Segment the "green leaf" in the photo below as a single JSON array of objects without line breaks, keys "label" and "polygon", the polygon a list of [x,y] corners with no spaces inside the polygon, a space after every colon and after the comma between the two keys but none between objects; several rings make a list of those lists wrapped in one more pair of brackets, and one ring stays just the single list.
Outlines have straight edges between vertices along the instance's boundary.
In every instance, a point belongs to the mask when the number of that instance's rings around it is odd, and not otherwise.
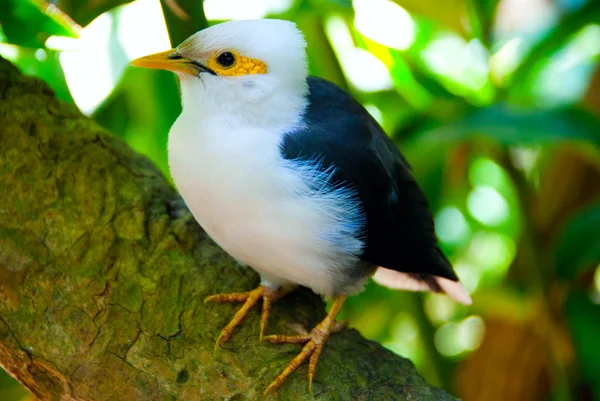
[{"label": "green leaf", "polygon": [[514,87],[523,90],[529,90],[529,84],[540,71],[540,67],[546,63],[553,55],[565,45],[569,37],[587,25],[600,22],[600,2],[596,1],[591,1],[573,13],[566,14],[544,38],[534,46],[518,68],[513,74],[512,82]]},{"label": "green leaf", "polygon": [[555,259],[557,275],[562,278],[572,278],[585,270],[595,268],[600,262],[600,202],[599,202],[579,213],[570,220],[564,227],[559,237],[555,252]]},{"label": "green leaf", "polygon": [[86,26],[97,17],[101,14],[117,6],[131,2],[133,0],[96,0],[92,1],[84,0],[60,0],[59,4],[62,10],[73,18],[76,22],[82,26]]},{"label": "green leaf", "polygon": [[6,42],[7,40],[6,35],[5,35],[1,25],[0,23],[0,42]]},{"label": "green leaf", "polygon": [[584,141],[600,146],[600,121],[594,116],[582,110],[567,108],[548,110],[519,109],[499,104],[492,107],[480,109],[474,109],[463,118],[456,120],[449,124],[442,124],[422,132],[419,139],[441,141],[453,141],[477,138],[490,138],[504,145],[523,145],[542,144],[565,141]]},{"label": "green leaf", "polygon": [[36,48],[43,47],[45,41],[49,36],[54,35],[77,37],[78,35],[79,26],[72,21],[69,16],[59,9],[54,5],[42,0],[0,0],[0,22],[8,42],[17,45]]},{"label": "green leaf", "polygon": [[474,36],[480,38],[484,44],[490,47],[492,30],[499,2],[499,0],[470,0],[469,15],[472,28],[474,32]]},{"label": "green leaf", "polygon": [[169,0],[161,0],[161,4],[167,27],[171,43],[174,48],[190,36],[198,31],[207,27],[208,23],[204,11],[203,4],[203,0],[179,0],[175,1]]},{"label": "green leaf", "polygon": [[353,12],[353,8],[351,0],[302,0],[299,5],[299,9],[302,11],[309,12],[313,13],[317,15],[323,15],[323,12],[329,13],[348,12]]},{"label": "green leaf", "polygon": [[443,1],[433,0],[393,0],[409,12],[434,20],[444,27],[461,34],[466,37],[471,36],[468,34],[469,28],[465,23],[467,14],[467,0],[447,0]]},{"label": "green leaf", "polygon": [[571,334],[577,355],[582,377],[586,384],[592,387],[595,394],[595,400],[600,400],[600,364],[600,347],[598,347],[598,340],[600,336],[600,305],[593,304],[588,295],[584,292],[581,291],[570,294],[565,305],[565,315]]}]

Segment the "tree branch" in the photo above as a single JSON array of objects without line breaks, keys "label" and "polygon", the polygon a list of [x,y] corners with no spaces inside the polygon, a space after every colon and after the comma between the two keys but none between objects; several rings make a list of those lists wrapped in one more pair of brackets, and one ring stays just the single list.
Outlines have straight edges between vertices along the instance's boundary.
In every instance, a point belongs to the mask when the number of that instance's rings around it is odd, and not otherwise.
[{"label": "tree branch", "polygon": [[[294,345],[258,344],[258,311],[254,311],[215,356],[213,350],[215,339],[234,311],[237,305],[203,305],[203,298],[218,291],[247,291],[257,284],[257,277],[250,269],[239,267],[204,234],[180,203],[176,194],[152,164],[69,105],[59,102],[46,84],[34,78],[22,76],[13,66],[0,58],[0,364],[41,400],[173,400],[260,399],[263,390],[300,348]],[[347,330],[331,338],[322,355],[312,395],[307,394],[306,366],[301,367],[270,399],[293,400],[453,400],[442,391],[431,387],[416,373],[412,363],[361,337],[355,330]],[[307,290],[298,290],[274,305],[268,333],[290,333],[288,322],[299,322],[309,329],[325,315],[322,300]]]}]

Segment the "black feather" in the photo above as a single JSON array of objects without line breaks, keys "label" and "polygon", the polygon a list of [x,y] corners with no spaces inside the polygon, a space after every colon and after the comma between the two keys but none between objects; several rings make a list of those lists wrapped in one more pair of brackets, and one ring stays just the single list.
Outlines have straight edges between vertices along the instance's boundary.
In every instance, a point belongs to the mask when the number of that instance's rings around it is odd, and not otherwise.
[{"label": "black feather", "polygon": [[350,95],[332,83],[315,77],[309,77],[309,105],[304,116],[304,127],[285,135],[280,149],[285,159],[320,160],[322,169],[335,168],[331,185],[346,185],[355,188],[366,216],[366,223],[362,235],[366,242],[362,259],[372,264],[403,272],[432,274],[454,280],[458,280],[449,262],[438,247],[432,215],[425,196],[412,175],[410,165],[372,116]]}]

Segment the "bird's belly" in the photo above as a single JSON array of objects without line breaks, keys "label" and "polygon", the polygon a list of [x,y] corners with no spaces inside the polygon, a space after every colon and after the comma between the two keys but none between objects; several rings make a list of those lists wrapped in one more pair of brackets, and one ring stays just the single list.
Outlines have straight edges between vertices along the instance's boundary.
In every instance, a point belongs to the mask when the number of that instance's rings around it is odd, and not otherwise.
[{"label": "bird's belly", "polygon": [[243,190],[242,194],[251,192],[254,194],[240,197],[240,192],[216,188],[203,182],[198,182],[193,187],[182,189],[182,195],[192,212],[195,218],[213,240],[235,259],[253,268],[270,281],[278,284],[293,283],[313,287],[319,282],[328,281],[328,273],[325,261],[320,258],[320,247],[316,240],[318,236],[318,228],[305,221],[301,221],[300,213],[294,211],[293,202],[261,196],[262,188],[248,188],[247,183],[232,184]]},{"label": "bird's belly", "polygon": [[[292,283],[308,287],[321,294],[330,295],[334,293],[337,283],[344,279],[347,269],[354,268],[358,260],[357,256],[348,251],[335,232],[335,241],[330,241],[331,232],[337,230],[331,217],[328,213],[328,206],[321,202],[317,207],[311,196],[303,196],[298,187],[303,185],[302,178],[297,176],[285,166],[276,148],[273,153],[263,152],[259,157],[246,147],[211,143],[204,143],[202,148],[197,148],[194,157],[172,157],[183,153],[170,151],[169,162],[172,176],[183,198],[198,222],[215,242],[234,258],[258,271],[265,279],[276,284]],[[339,211],[340,207],[332,201],[331,208]],[[347,240],[354,243],[357,239],[348,237]]]}]

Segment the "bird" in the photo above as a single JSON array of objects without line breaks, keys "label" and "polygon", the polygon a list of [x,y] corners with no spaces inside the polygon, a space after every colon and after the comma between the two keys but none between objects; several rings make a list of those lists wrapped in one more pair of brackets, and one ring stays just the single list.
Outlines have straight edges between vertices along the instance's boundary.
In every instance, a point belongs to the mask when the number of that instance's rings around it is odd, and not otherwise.
[{"label": "bird", "polygon": [[[325,79],[309,76],[305,38],[294,22],[276,19],[228,20],[198,31],[173,49],[132,60],[134,66],[172,71],[179,77],[182,111],[169,131],[167,147],[169,170],[176,187],[194,218],[214,242],[241,264],[250,267],[260,274],[260,286],[247,292],[211,295],[205,302],[234,302],[243,304],[215,341],[215,350],[228,339],[254,305],[262,301],[259,338],[275,344],[286,343],[303,344],[302,350],[266,388],[265,394],[280,387],[291,373],[308,359],[308,383],[310,392],[318,360],[329,336],[340,331],[345,326],[335,318],[347,297],[361,292],[370,277],[380,284],[399,290],[441,292],[463,304],[471,304],[471,298],[439,246],[431,210],[406,158],[374,118],[351,94]],[[265,335],[272,303],[299,286],[306,287],[332,302],[326,317],[309,332],[301,335]]]}]

